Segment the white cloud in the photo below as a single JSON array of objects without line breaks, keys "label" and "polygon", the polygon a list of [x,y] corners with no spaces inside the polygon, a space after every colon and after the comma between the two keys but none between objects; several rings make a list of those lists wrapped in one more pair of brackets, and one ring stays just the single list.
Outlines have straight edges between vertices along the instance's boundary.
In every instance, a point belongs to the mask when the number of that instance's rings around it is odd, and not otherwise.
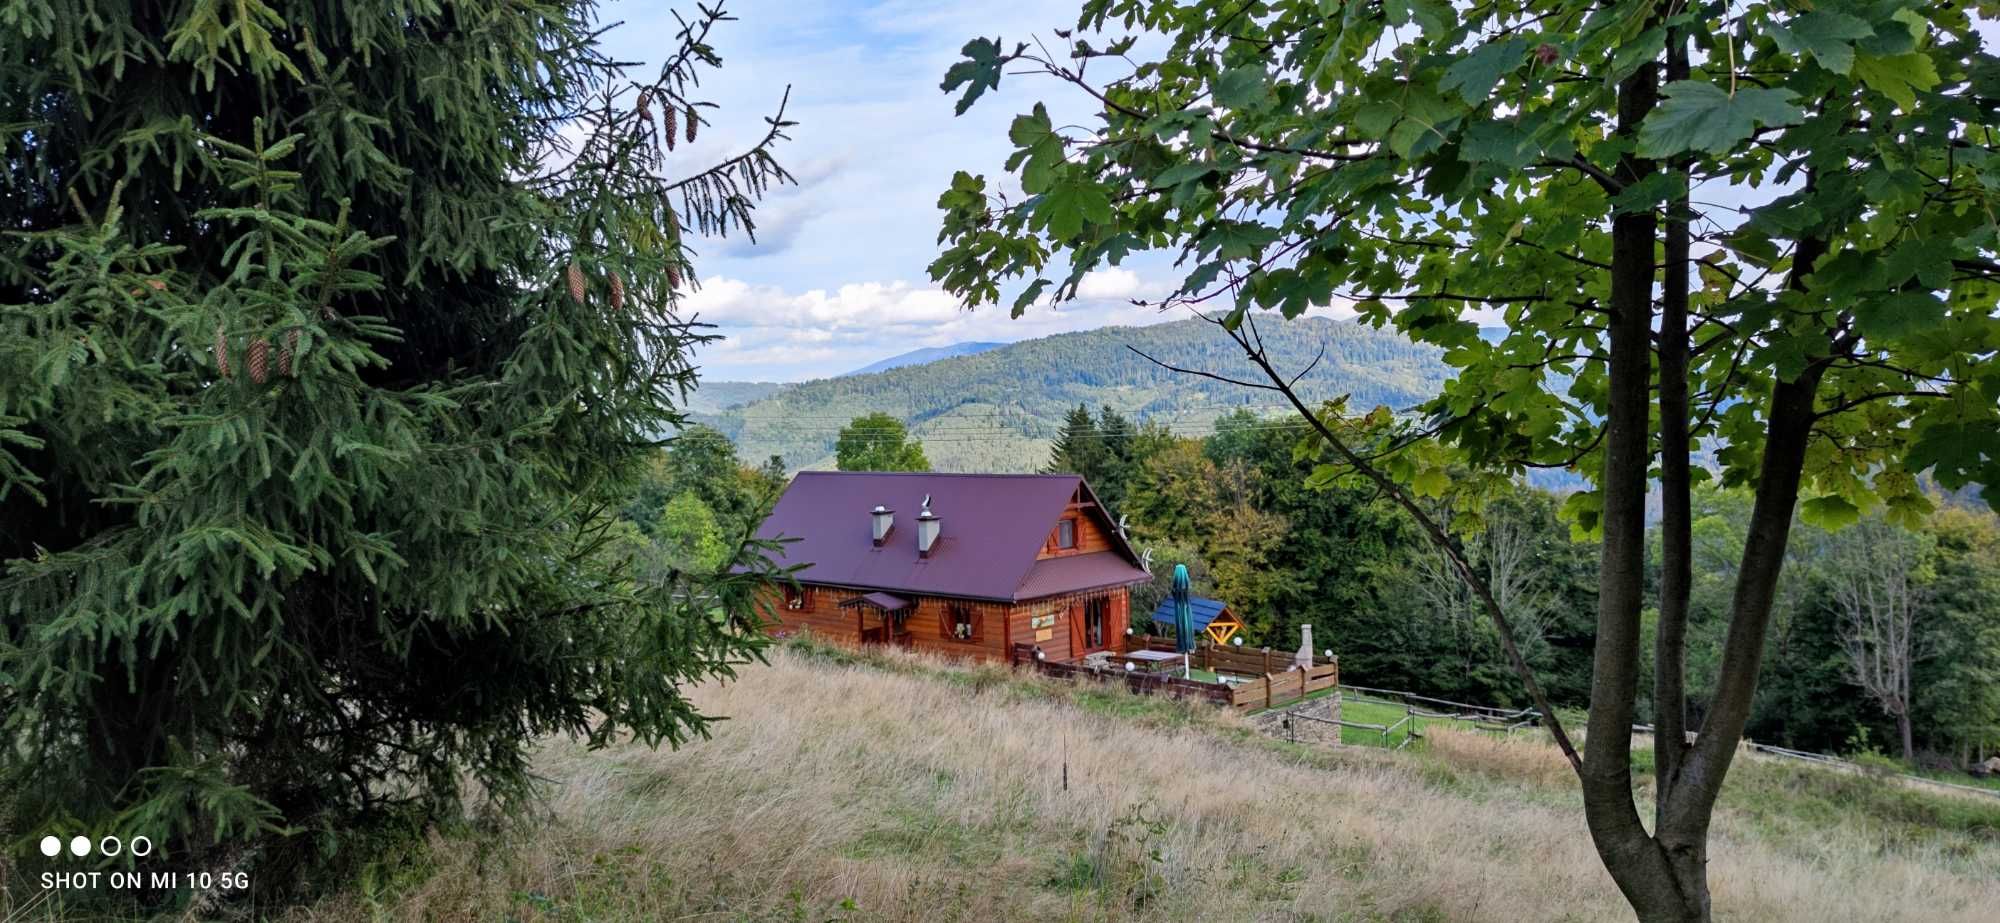
[{"label": "white cloud", "polygon": [[1140,296],[1142,287],[1139,275],[1130,269],[1111,268],[1090,271],[1079,281],[1078,292],[1080,297],[1092,299],[1129,299]]},{"label": "white cloud", "polygon": [[[961,118],[938,83],[969,38],[1000,36],[1009,44],[1075,25],[1078,0],[842,0],[760,0],[734,9],[743,20],[721,25],[710,39],[725,62],[721,70],[704,72],[694,97],[716,103],[695,144],[681,144],[669,160],[676,175],[741,152],[769,129],[763,120],[790,84],[790,138],[775,153],[799,177],[799,186],[775,190],[757,209],[758,239],[702,240],[694,263],[703,286],[684,300],[681,312],[715,325],[725,339],[702,349],[696,359],[709,379],[797,380],[837,374],[910,349],[976,340],[1011,341],[1109,325],[1143,325],[1187,317],[1129,304],[1131,298],[1162,298],[1180,281],[1181,272],[1166,266],[1173,254],[1144,254],[1085,275],[1077,301],[1054,308],[1041,304],[1014,320],[1004,304],[969,313],[948,294],[922,281],[939,251],[937,199],[957,169],[986,174],[990,188],[1019,196],[1018,182],[1002,168],[1012,148],[1006,129],[1013,116],[1046,99],[1058,124],[1090,124],[1099,117],[1088,97],[1047,80],[1012,75]],[[608,50],[615,58],[651,61],[634,72],[654,71],[676,28],[664,4],[613,0],[603,16],[626,24],[608,34]]]},{"label": "white cloud", "polygon": [[[714,325],[725,339],[702,349],[698,358],[706,377],[716,379],[799,380],[836,374],[912,349],[970,341],[1011,341],[1112,325],[1145,325],[1186,318],[1187,311],[1164,312],[1111,298],[1089,296],[1056,308],[1037,306],[1016,319],[1002,306],[965,311],[953,296],[935,287],[900,281],[850,283],[837,288],[796,291],[724,277],[708,279],[681,303],[682,314]],[[1096,285],[1098,291],[1143,292],[1150,287],[1142,277],[1125,278],[1115,272]]]},{"label": "white cloud", "polygon": [[904,282],[863,282],[846,284],[834,290],[814,289],[794,294],[774,286],[754,285],[734,278],[709,279],[683,302],[683,310],[718,326],[749,328],[817,328],[827,330],[875,330],[903,325],[949,322],[958,312],[956,300],[936,288],[918,288]]},{"label": "white cloud", "polygon": [[[919,279],[938,251],[936,199],[958,169],[984,173],[997,182],[1010,149],[1006,126],[1014,115],[1046,96],[1061,121],[1091,121],[1089,97],[1025,78],[1011,78],[964,117],[953,116],[953,100],[938,85],[968,39],[999,34],[1012,41],[1075,24],[1077,0],[1019,0],[1001,5],[979,0],[887,0],[851,2],[761,0],[733,8],[742,19],[719,26],[710,38],[725,64],[704,74],[693,96],[716,103],[698,141],[669,156],[677,175],[736,153],[753,143],[769,128],[763,121],[790,84],[790,137],[775,153],[800,179],[800,187],[777,190],[758,208],[759,240],[702,241],[697,267],[704,276],[722,276],[793,289],[828,289],[866,280]],[[650,62],[633,70],[647,74],[670,47],[676,26],[663,4],[618,0],[607,5],[603,18],[625,24],[607,34],[607,49],[614,57]]]}]

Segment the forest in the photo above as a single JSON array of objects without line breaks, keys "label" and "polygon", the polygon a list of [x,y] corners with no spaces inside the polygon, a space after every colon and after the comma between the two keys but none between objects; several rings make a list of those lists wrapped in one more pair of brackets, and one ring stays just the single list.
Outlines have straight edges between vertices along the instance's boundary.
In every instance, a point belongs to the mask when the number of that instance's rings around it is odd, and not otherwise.
[{"label": "forest", "polygon": [[[1209,435],[1189,436],[1107,406],[1069,410],[1045,460],[1020,466],[1083,474],[1162,578],[1135,594],[1134,612],[1148,611],[1165,595],[1172,564],[1188,563],[1198,592],[1226,600],[1248,621],[1245,644],[1296,647],[1301,624],[1341,657],[1345,682],[1470,702],[1528,705],[1477,602],[1405,516],[1367,488],[1311,484],[1311,465],[1293,457],[1301,433],[1287,421],[1238,410],[1216,417]],[[1749,737],[1762,742],[1822,752],[1886,755],[1923,768],[1960,768],[2000,749],[2000,518],[1973,495],[1934,494],[1936,508],[1914,532],[1869,516],[1835,531],[1795,522]],[[1582,709],[1589,698],[1597,545],[1576,537],[1557,493],[1521,484],[1455,537],[1514,619],[1520,645],[1558,707]],[[643,534],[658,566],[698,570],[728,560],[730,543],[753,528],[785,483],[781,458],[749,465],[722,431],[697,424],[670,441],[626,515]],[[1720,654],[1729,589],[1752,499],[1743,491],[1704,486],[1695,492],[1695,573],[1689,634],[1691,704],[1698,718]]]},{"label": "forest", "polygon": [[[1244,392],[1225,383],[1181,376],[1147,358],[1181,367],[1199,367],[1227,374],[1243,372],[1244,360],[1197,318],[1140,327],[1110,327],[1038,338],[979,353],[870,374],[858,374],[783,386],[704,381],[688,406],[696,418],[728,434],[752,460],[780,454],[794,468],[833,467],[837,431],[854,418],[879,410],[901,419],[929,447],[931,463],[941,471],[1029,471],[1046,458],[1064,413],[1079,402],[1170,422],[1178,429],[1206,426],[1220,413],[1245,403]],[[1434,394],[1451,372],[1436,349],[1411,343],[1408,338],[1353,323],[1311,316],[1270,332],[1267,345],[1299,369],[1324,354],[1300,388],[1319,395],[1349,394],[1369,406],[1409,407]]]}]

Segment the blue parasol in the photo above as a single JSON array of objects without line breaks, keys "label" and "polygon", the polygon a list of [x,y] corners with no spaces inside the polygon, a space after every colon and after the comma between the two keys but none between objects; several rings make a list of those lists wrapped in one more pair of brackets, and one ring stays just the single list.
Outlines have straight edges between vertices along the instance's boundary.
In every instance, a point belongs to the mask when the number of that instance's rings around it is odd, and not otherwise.
[{"label": "blue parasol", "polygon": [[1195,632],[1191,604],[1190,581],[1188,571],[1184,564],[1176,564],[1172,580],[1172,597],[1174,604],[1176,635],[1176,651],[1184,654],[1192,652],[1195,647]]}]

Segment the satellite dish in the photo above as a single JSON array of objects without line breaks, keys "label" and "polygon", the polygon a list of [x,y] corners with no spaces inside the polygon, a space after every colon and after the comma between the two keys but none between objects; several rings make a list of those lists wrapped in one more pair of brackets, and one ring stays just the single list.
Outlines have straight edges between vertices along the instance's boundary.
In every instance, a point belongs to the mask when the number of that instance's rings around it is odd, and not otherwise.
[{"label": "satellite dish", "polygon": [[1121,513],[1116,526],[1121,537],[1125,536],[1127,532],[1127,518],[1125,514]]},{"label": "satellite dish", "polygon": [[1151,574],[1151,562],[1153,551],[1150,547],[1142,551],[1141,561],[1142,569]]}]

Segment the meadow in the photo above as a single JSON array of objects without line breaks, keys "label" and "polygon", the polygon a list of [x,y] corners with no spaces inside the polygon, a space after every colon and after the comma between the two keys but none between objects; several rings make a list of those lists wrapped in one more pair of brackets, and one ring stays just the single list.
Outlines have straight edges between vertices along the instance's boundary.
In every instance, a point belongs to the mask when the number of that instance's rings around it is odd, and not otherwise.
[{"label": "meadow", "polygon": [[[710,739],[674,751],[622,745],[595,752],[553,741],[537,757],[550,794],[543,817],[500,832],[459,832],[378,864],[361,887],[293,914],[300,923],[390,920],[1211,920],[1418,921],[1631,919],[1591,850],[1568,769],[1542,741],[1426,725],[1420,745],[1393,752],[1371,747],[1316,748],[1267,738],[1228,711],[897,654],[859,654],[790,645],[733,683],[704,686],[694,696],[705,710],[730,716]],[[1865,776],[1742,758],[1717,813],[1712,868],[1718,920],[1988,920],[2000,901],[2000,802],[1927,793]]]}]

